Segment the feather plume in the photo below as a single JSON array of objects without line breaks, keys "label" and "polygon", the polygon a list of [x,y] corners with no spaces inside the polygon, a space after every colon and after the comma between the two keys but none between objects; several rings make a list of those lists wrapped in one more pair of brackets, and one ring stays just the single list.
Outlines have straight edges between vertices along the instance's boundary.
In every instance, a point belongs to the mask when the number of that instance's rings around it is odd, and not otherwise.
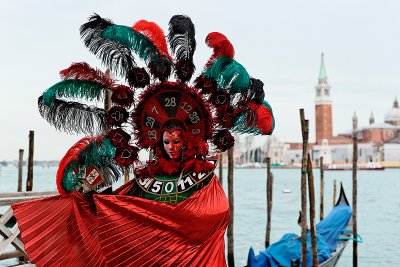
[{"label": "feather plume", "polygon": [[234,138],[228,130],[219,130],[215,132],[214,132],[213,136],[212,141],[215,146],[217,151],[220,152],[226,151],[228,149],[234,146],[235,139]]},{"label": "feather plume", "polygon": [[221,57],[214,62],[213,62],[211,66],[205,70],[204,75],[208,79],[216,81],[218,85],[218,89],[227,91],[229,94],[242,93],[242,94],[246,93],[250,85],[250,77],[247,71],[242,65],[231,58],[225,57]]},{"label": "feather plume", "polygon": [[168,40],[171,48],[176,57],[176,60],[188,59],[192,60],[196,48],[195,33],[195,29],[194,25],[189,17],[182,15],[175,15],[170,19],[169,24],[169,29]]},{"label": "feather plume", "polygon": [[127,73],[127,80],[130,86],[132,87],[139,88],[143,88],[149,85],[150,83],[150,77],[146,70],[143,68],[135,67]]},{"label": "feather plume", "polygon": [[41,116],[45,119],[58,130],[70,133],[81,133],[88,134],[92,136],[103,132],[107,127],[105,123],[105,113],[103,109],[98,108],[75,102],[69,102],[62,100],[54,99],[50,105],[46,105],[43,100],[43,94],[38,100],[38,106]]},{"label": "feather plume", "polygon": [[[60,161],[56,176],[56,180],[57,188],[58,192],[62,195],[66,195],[74,186],[78,182],[78,178],[75,174],[74,176],[70,175],[70,179],[64,182],[63,180],[65,172],[70,173],[73,169],[66,172],[66,168],[71,169],[68,165],[73,161],[78,161],[78,153],[86,147],[88,143],[89,143],[96,138],[92,137],[85,137],[80,140],[71,147]],[[67,184],[63,185],[63,182]]]},{"label": "feather plume", "polygon": [[110,87],[114,84],[113,83],[112,79],[104,73],[101,70],[92,68],[90,65],[85,62],[81,62],[77,63],[73,63],[69,68],[60,71],[60,75],[63,80],[72,80],[70,79],[83,80],[94,81],[99,83],[103,85],[105,87]]},{"label": "feather plume", "polygon": [[139,21],[135,23],[132,27],[135,31],[140,33],[148,38],[157,49],[160,54],[172,61],[172,58],[168,51],[167,44],[163,30],[155,23],[144,20],[139,20]]},{"label": "feather plume", "polygon": [[250,92],[250,96],[249,94],[250,100],[252,100],[257,104],[262,104],[264,100],[265,95],[264,88],[264,84],[261,80],[253,78],[251,78],[251,84],[249,92]]},{"label": "feather plume", "polygon": [[113,102],[111,103],[129,108],[130,108],[134,101],[134,91],[130,88],[124,85],[117,85],[112,88],[111,101]]},{"label": "feather plume", "polygon": [[176,62],[175,65],[175,71],[178,79],[184,82],[189,81],[194,72],[195,68],[193,61],[193,55],[195,51],[196,47],[195,34],[195,29],[194,25],[189,17],[182,15],[174,15],[170,20],[169,24],[169,28],[168,41],[172,50],[175,55]]},{"label": "feather plume", "polygon": [[46,90],[43,94],[43,98],[44,104],[50,106],[53,101],[57,98],[78,98],[88,100],[90,101],[95,100],[101,100],[103,97],[103,92],[106,88],[101,84],[97,82],[93,81],[73,80],[66,80],[58,83],[52,86]]},{"label": "feather plume", "polygon": [[262,105],[259,105],[253,102],[246,103],[247,109],[242,112],[235,117],[231,131],[243,134],[245,133],[249,133],[257,135],[268,135],[272,134],[275,126],[275,122],[272,109],[268,102],[264,100]]},{"label": "feather plume", "polygon": [[136,65],[131,49],[122,43],[103,37],[103,32],[107,29],[115,25],[111,20],[101,18],[99,15],[95,14],[90,17],[88,22],[84,24],[80,27],[80,34],[86,47],[100,59],[105,66],[115,73],[120,75],[126,78],[128,72],[133,69]]},{"label": "feather plume", "polygon": [[206,43],[209,47],[213,48],[213,53],[206,65],[206,68],[208,68],[212,62],[213,62],[220,57],[226,57],[231,59],[233,58],[235,53],[234,50],[233,46],[226,36],[221,33],[217,32],[212,32],[207,35],[206,39]]},{"label": "feather plume", "polygon": [[76,172],[81,166],[88,167],[93,166],[98,168],[101,172],[104,180],[98,188],[110,186],[113,181],[117,181],[119,177],[121,177],[123,173],[123,169],[115,160],[116,149],[107,138],[100,136],[92,138],[84,138],[77,143],[69,150],[61,161],[59,169],[57,173],[57,183],[58,189],[61,194],[65,194],[76,188],[77,185],[80,181],[79,173]]},{"label": "feather plume", "polygon": [[251,78],[250,81],[250,86],[248,91],[247,94],[243,94],[240,100],[242,102],[253,101],[257,104],[261,105],[263,103],[265,96],[264,88],[264,83],[260,80],[255,78]]},{"label": "feather plume", "polygon": [[172,59],[169,55],[165,55],[165,52],[159,50],[158,48],[148,37],[132,28],[125,26],[117,25],[113,25],[104,30],[101,35],[104,38],[113,42],[117,42],[123,46],[133,50],[140,58],[146,62],[149,68],[151,73],[157,78],[161,80],[165,80],[170,75],[172,63]]}]

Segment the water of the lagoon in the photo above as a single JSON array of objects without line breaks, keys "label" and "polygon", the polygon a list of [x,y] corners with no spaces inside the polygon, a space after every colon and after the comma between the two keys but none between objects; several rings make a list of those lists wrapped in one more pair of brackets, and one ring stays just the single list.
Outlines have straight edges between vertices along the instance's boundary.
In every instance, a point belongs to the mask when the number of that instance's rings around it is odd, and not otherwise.
[{"label": "water of the lagoon", "polygon": [[[365,241],[359,245],[359,266],[400,266],[400,179],[400,169],[386,169],[382,171],[358,171],[358,231]],[[266,169],[235,169],[234,180],[235,205],[234,216],[234,227],[235,261],[237,267],[246,265],[248,251],[251,245],[257,253],[263,249],[265,237],[266,221],[266,195],[265,191],[266,179]],[[300,233],[300,229],[297,224],[298,214],[300,207],[300,169],[271,169],[274,175],[271,242],[275,242],[286,232]],[[333,204],[333,180],[336,179],[338,185],[343,182],[348,198],[351,204],[352,171],[337,171],[335,172],[325,172],[325,213],[329,212]],[[55,167],[48,168],[34,167],[34,191],[40,191],[55,190]],[[0,192],[12,192],[17,190],[17,168],[10,166],[2,168],[2,173],[0,177]],[[337,266],[352,266],[352,244],[348,245]],[[316,194],[316,215],[319,216],[319,169],[314,170]],[[287,194],[283,193],[282,189],[289,189],[293,192]],[[226,170],[225,168],[224,186],[226,189]]]}]

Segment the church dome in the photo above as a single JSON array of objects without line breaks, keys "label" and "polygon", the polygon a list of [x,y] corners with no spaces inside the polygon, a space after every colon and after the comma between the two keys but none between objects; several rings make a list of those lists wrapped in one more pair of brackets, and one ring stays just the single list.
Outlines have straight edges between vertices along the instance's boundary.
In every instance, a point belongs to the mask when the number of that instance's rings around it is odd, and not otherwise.
[{"label": "church dome", "polygon": [[393,108],[386,112],[384,119],[385,122],[388,123],[395,125],[400,125],[400,110],[398,102],[396,97],[393,106]]}]

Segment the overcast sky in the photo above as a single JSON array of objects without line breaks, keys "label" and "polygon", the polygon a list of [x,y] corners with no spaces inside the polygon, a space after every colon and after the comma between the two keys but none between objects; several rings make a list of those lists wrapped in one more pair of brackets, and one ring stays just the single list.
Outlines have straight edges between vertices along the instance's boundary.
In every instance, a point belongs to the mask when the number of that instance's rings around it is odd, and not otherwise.
[{"label": "overcast sky", "polygon": [[273,107],[276,120],[275,134],[281,141],[301,141],[299,109],[304,107],[306,116],[310,121],[310,142],[315,140],[314,100],[321,53],[325,53],[325,63],[333,101],[333,128],[335,133],[350,129],[353,112],[357,112],[360,126],[367,125],[370,114],[374,113],[376,122],[383,122],[384,113],[391,108],[395,97],[400,97],[400,15],[400,1],[337,0],[269,1],[220,1],[214,0],[190,1],[186,0],[164,1],[149,0],[143,1],[84,1],[80,0],[58,1],[43,0],[39,1],[7,1],[3,0],[0,9],[0,88],[1,92],[0,103],[0,160],[18,159],[18,149],[23,148],[27,157],[29,130],[35,130],[35,160],[60,159],[72,144],[83,136],[72,136],[62,132],[58,132],[41,117],[37,109],[37,98],[49,87],[59,81],[59,70],[66,68],[73,62],[85,61],[93,66],[104,69],[99,60],[84,47],[79,37],[79,27],[94,12],[119,24],[130,26],[140,18],[156,22],[167,32],[169,18],[175,14],[185,14],[191,17],[196,27],[197,47],[195,59],[197,71],[201,70],[212,52],[203,42],[208,32],[217,31],[224,33],[232,41],[236,52],[235,59],[245,66],[251,75],[264,81],[267,99]]}]

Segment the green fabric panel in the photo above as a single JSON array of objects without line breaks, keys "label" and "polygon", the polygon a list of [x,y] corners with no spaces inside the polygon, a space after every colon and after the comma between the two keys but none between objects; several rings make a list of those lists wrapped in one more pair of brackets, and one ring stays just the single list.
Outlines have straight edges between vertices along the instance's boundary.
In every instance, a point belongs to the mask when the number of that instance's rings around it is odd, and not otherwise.
[{"label": "green fabric panel", "polygon": [[[187,191],[169,196],[164,196],[156,195],[145,192],[144,193],[144,198],[161,202],[165,203],[170,204],[178,203],[186,199],[192,195],[192,194],[198,190],[195,186]],[[154,175],[155,178],[159,180],[166,181],[174,181],[178,180],[180,176],[179,175],[173,176],[166,176],[168,175],[162,176],[158,175]]]}]

